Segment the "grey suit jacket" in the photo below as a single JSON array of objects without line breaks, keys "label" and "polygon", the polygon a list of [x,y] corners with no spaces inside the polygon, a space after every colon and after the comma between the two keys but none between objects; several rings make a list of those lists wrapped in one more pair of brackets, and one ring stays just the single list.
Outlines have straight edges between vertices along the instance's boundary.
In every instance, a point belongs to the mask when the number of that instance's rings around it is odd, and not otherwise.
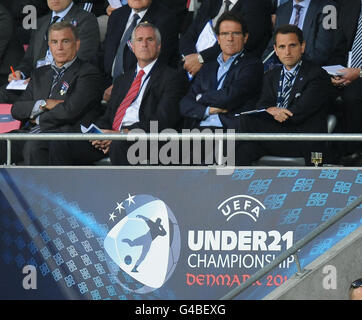
[{"label": "grey suit jacket", "polygon": [[[334,47],[333,42],[336,32],[334,29],[325,29],[323,21],[327,14],[323,14],[323,9],[325,6],[332,5],[336,6],[335,0],[311,0],[304,20],[303,29],[303,35],[306,42],[306,47],[304,57],[308,60],[320,65],[325,65],[332,56]],[[278,7],[276,14],[276,22],[275,29],[283,25],[288,24],[293,10],[293,1],[289,0],[289,1]],[[273,49],[273,40],[272,38],[263,54],[263,60]]]},{"label": "grey suit jacket", "polygon": [[[79,131],[80,124],[87,126],[94,121],[100,114],[100,103],[102,95],[102,90],[100,85],[102,78],[98,70],[89,63],[77,59],[73,63],[65,72],[59,83],[54,87],[53,92],[52,99],[61,100],[65,101],[58,104],[52,109],[40,115],[39,122],[42,131],[58,131],[62,132]],[[50,65],[37,68],[33,73],[27,88],[18,100],[14,103],[11,111],[14,118],[25,123],[28,121],[36,101],[43,99],[48,99],[51,89],[53,78],[53,71]]]},{"label": "grey suit jacket", "polygon": [[[77,26],[77,27],[81,43],[78,53],[78,57],[83,60],[88,61],[95,57],[99,46],[100,39],[98,22],[94,14],[87,12],[75,4],[73,6],[63,20],[68,21]],[[38,60],[44,58],[48,47],[46,38],[46,34],[48,30],[51,19],[51,13],[49,13],[38,20],[38,28],[33,31],[28,48],[20,64],[15,68],[23,73],[28,77],[36,66]]]}]

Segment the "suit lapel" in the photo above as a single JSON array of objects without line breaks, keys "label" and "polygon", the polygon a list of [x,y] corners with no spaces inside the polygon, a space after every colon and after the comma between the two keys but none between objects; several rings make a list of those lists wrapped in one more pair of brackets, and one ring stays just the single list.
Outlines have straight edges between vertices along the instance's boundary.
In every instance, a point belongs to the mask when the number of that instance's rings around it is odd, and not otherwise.
[{"label": "suit lapel", "polygon": [[304,36],[305,40],[307,38],[310,31],[312,31],[312,26],[314,18],[316,14],[316,12],[319,8],[318,3],[319,2],[311,1],[307,10],[307,12],[304,20],[303,29]]},{"label": "suit lapel", "polygon": [[278,26],[285,25],[285,24],[289,24],[290,18],[292,14],[293,10],[293,3],[294,2],[290,1],[286,3],[285,8],[285,14],[282,14],[280,20],[279,22],[278,20]]},{"label": "suit lapel", "polygon": [[[39,30],[35,31],[39,34],[34,38],[34,53],[33,58],[39,57],[44,58],[48,47],[46,39],[46,33],[48,29],[51,19],[51,14],[48,14],[45,19],[43,24],[40,26]],[[36,65],[36,61],[34,61],[34,65]]]},{"label": "suit lapel", "polygon": [[302,63],[302,65],[297,75],[292,88],[289,98],[288,105],[292,105],[291,104],[297,94],[300,93],[301,90],[306,80],[304,79],[306,78],[305,63]]}]

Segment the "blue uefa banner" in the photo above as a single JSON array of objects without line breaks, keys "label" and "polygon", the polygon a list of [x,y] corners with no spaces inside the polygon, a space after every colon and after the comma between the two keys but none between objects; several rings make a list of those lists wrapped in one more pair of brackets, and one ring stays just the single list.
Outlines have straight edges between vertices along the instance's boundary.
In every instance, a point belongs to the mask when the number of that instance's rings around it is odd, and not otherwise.
[{"label": "blue uefa banner", "polygon": [[[213,169],[112,169],[96,168],[67,169],[61,168],[2,168],[0,172],[0,268],[5,276],[1,281],[0,298],[103,299],[136,299],[151,300],[156,299],[195,300],[218,299],[245,281],[253,274],[362,194],[362,171],[355,169],[316,168],[302,169],[236,169],[232,175],[217,175]],[[359,206],[337,223],[298,252],[302,266],[309,264],[362,224],[362,206]],[[236,299],[261,299],[288,279],[297,271],[293,257],[289,257],[270,273],[243,292]],[[28,266],[34,266],[37,276],[37,290],[25,290],[23,280]]]}]

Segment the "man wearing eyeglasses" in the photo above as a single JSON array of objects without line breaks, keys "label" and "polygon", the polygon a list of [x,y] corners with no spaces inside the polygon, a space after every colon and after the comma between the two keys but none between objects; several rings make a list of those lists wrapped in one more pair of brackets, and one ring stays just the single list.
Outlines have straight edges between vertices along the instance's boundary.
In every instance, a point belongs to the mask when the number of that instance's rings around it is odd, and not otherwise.
[{"label": "man wearing eyeglasses", "polygon": [[350,287],[349,294],[349,299],[352,300],[362,300],[362,278],[361,278],[352,282]]},{"label": "man wearing eyeglasses", "polygon": [[180,111],[185,120],[184,127],[190,129],[197,128],[201,130],[208,128],[212,130],[221,129],[236,129],[238,124],[237,115],[240,111],[245,111],[257,101],[262,86],[263,68],[262,64],[259,59],[250,56],[244,50],[244,46],[248,40],[248,31],[245,23],[240,13],[227,12],[220,16],[215,27],[215,31],[217,35],[218,42],[222,51],[216,59],[205,64],[195,78],[187,94],[180,102]]},{"label": "man wearing eyeglasses", "polygon": [[244,46],[248,39],[248,33],[246,25],[240,14],[230,12],[226,12],[219,19],[216,25],[215,30],[217,34],[218,42],[222,51],[215,60],[205,64],[201,70],[197,75],[187,94],[181,101],[180,106],[181,114],[185,119],[187,128],[216,128],[235,129],[237,122],[234,114],[239,113],[258,99],[262,83],[263,69],[261,62],[257,59],[253,57],[249,57],[244,51]]}]

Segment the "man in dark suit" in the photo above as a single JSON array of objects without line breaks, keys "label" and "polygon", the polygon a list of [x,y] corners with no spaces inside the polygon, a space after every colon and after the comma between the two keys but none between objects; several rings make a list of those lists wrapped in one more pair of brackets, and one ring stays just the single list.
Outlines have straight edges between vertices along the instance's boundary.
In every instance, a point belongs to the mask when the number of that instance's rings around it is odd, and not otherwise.
[{"label": "man in dark suit", "polygon": [[[68,21],[77,27],[81,44],[79,51],[79,58],[86,61],[93,59],[96,55],[99,44],[99,30],[96,17],[92,14],[73,4],[72,0],[48,0],[48,6],[52,11],[48,14],[40,18],[37,24],[38,28],[34,30],[31,37],[29,46],[21,62],[15,67],[15,78],[11,72],[8,78],[9,82],[14,79],[25,79],[30,77],[32,71],[38,67],[52,62],[53,58],[48,47],[47,37],[47,33],[50,24],[63,20]],[[14,95],[10,93],[3,86],[0,91],[0,101],[12,103],[18,98],[18,95]]]},{"label": "man in dark suit", "polygon": [[227,129],[236,129],[238,123],[236,114],[246,110],[255,104],[258,98],[262,84],[263,71],[263,67],[259,59],[252,57],[244,51],[244,46],[247,42],[249,36],[247,26],[240,13],[226,12],[219,19],[215,27],[218,39],[218,43],[222,50],[216,59],[205,64],[201,70],[196,76],[187,94],[180,102],[180,108],[181,114],[185,119],[185,126],[189,128],[217,127]]},{"label": "man in dark suit", "polygon": [[157,1],[149,0],[129,0],[127,5],[113,11],[108,21],[106,37],[104,43],[104,67],[105,73],[108,78],[108,85],[124,72],[128,71],[136,66],[137,60],[127,41],[130,37],[131,32],[137,23],[144,22],[148,22],[153,24],[160,30],[162,37],[162,51],[159,59],[171,66],[176,66],[177,51],[178,39],[177,20],[173,12],[163,6],[159,5]]},{"label": "man in dark suit", "polygon": [[[254,114],[240,116],[240,132],[251,133],[327,133],[327,111],[331,89],[330,79],[327,73],[319,66],[302,59],[302,55],[305,50],[305,44],[302,31],[294,25],[286,25],[277,29],[274,36],[275,42],[274,48],[279,59],[283,63],[283,67],[277,67],[265,74],[261,97],[257,104],[258,109],[265,109],[265,111]],[[280,156],[301,156],[307,159],[309,164],[311,151],[323,151],[324,144],[320,142],[281,142],[270,141],[266,142],[239,142],[236,151],[236,165],[250,165],[265,154]]]},{"label": "man in dark suit", "polygon": [[[279,6],[276,12],[276,21],[275,28],[288,24],[294,24],[302,30],[306,45],[304,54],[304,58],[322,66],[327,64],[328,60],[333,56],[333,43],[336,31],[333,29],[327,29],[324,20],[327,16],[327,13],[323,13],[324,8],[328,6],[337,6],[334,0],[290,0],[289,1]],[[263,54],[263,60],[273,51],[273,40],[272,38]]]},{"label": "man in dark suit", "polygon": [[[158,131],[168,128],[176,128],[180,123],[179,106],[179,101],[184,94],[184,78],[175,70],[167,66],[158,59],[161,49],[161,35],[157,28],[149,23],[140,23],[133,31],[131,40],[132,48],[137,58],[137,66],[132,70],[126,72],[118,77],[115,81],[110,101],[108,103],[106,113],[94,123],[105,133],[127,133],[133,129],[141,129],[145,132],[150,132],[150,121],[158,121]],[[112,165],[129,165],[128,150],[132,143],[127,141],[111,140],[98,140],[91,143],[87,141],[54,141],[51,145],[50,164],[57,165],[86,165],[91,164],[109,155]]]},{"label": "man in dark suit", "polygon": [[[65,21],[51,25],[49,31],[49,46],[54,59],[52,64],[38,68],[34,72],[26,90],[12,107],[12,116],[23,124],[20,130],[13,132],[20,133],[53,132],[73,132],[82,124],[87,126],[97,118],[101,111],[99,107],[102,92],[99,84],[102,80],[99,71],[90,64],[77,58],[80,42],[76,29],[70,22]],[[12,145],[12,160],[16,163],[22,162],[26,165],[48,165],[48,141],[14,141]],[[0,141],[0,164],[6,160],[6,143]]]},{"label": "man in dark suit", "polygon": [[205,50],[203,45],[198,46],[200,43],[200,36],[203,32],[208,34],[209,41],[213,39],[212,30],[207,31],[209,22],[212,21],[212,25],[215,26],[217,19],[223,12],[228,10],[241,13],[243,16],[249,31],[249,38],[245,48],[247,52],[256,56],[260,57],[264,50],[271,36],[271,12],[272,10],[271,1],[259,0],[235,0],[224,2],[226,0],[204,0],[198,11],[197,16],[184,35],[180,38],[180,52],[184,60],[184,69],[192,75],[195,75],[201,68],[204,62],[212,61],[216,59],[220,52],[220,48],[217,41],[208,43],[212,46],[205,45]]},{"label": "man in dark suit", "polygon": [[[360,0],[352,0],[348,1],[343,1],[343,5],[340,6],[338,13],[338,25],[336,41],[336,53],[330,61],[330,65],[338,64],[349,67],[340,71],[342,75],[332,78],[332,82],[336,89],[336,95],[342,97],[342,103],[338,106],[336,110],[339,117],[336,132],[347,133],[362,133],[362,74],[361,70],[362,66],[362,47],[361,43],[362,35],[362,5]],[[344,142],[339,145],[339,151],[341,156],[352,155],[352,159],[362,153],[362,144],[355,142]]]},{"label": "man in dark suit", "polygon": [[0,69],[0,86],[8,83],[8,76],[11,66],[17,65],[22,58],[24,54],[24,50],[20,43],[15,36],[15,28],[12,17],[8,10],[2,5],[0,5]]}]

